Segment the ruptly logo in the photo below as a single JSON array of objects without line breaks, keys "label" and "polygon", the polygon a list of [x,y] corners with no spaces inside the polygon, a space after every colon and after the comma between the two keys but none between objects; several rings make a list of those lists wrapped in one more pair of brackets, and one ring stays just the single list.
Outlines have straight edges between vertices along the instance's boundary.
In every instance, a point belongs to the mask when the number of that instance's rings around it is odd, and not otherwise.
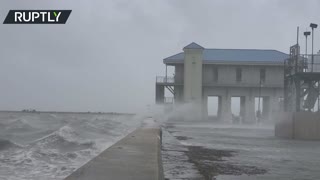
[{"label": "ruptly logo", "polygon": [[65,24],[67,21],[70,15],[72,10],[10,10],[7,15],[3,23],[4,24]]}]

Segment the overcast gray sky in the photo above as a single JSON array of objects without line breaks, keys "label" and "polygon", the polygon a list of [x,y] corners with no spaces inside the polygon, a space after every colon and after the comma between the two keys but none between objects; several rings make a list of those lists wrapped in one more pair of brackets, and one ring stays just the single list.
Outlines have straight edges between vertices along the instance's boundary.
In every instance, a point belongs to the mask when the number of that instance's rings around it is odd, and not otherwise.
[{"label": "overcast gray sky", "polygon": [[[238,48],[275,49],[288,53],[289,46],[296,42],[296,27],[300,26],[302,32],[312,22],[320,24],[320,1],[313,0],[177,0],[29,0],[0,0],[0,53],[0,109],[11,110],[20,110],[26,108],[34,108],[40,110],[75,111],[98,111],[135,112],[143,110],[149,104],[154,104],[155,75],[163,75],[165,68],[161,59],[182,51],[182,47],[193,41],[207,48]],[[69,9],[73,10],[66,25],[3,25],[2,22],[10,9]],[[320,29],[315,33],[315,50],[320,48]],[[300,40],[304,42],[302,35]]]}]

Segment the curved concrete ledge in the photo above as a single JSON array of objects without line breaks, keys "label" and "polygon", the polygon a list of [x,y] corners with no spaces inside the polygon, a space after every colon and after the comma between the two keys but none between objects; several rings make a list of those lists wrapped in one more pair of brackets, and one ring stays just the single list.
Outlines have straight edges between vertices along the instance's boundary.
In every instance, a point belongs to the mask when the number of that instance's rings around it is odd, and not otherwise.
[{"label": "curved concrete ledge", "polygon": [[164,180],[161,157],[161,128],[142,128],[136,130],[109,148],[104,151],[96,157],[70,175],[64,180],[129,180],[127,179],[136,180]]}]

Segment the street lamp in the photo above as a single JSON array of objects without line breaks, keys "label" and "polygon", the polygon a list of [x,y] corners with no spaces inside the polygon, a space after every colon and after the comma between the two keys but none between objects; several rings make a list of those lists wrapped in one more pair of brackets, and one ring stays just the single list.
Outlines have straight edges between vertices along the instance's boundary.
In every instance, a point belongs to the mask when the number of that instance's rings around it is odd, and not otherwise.
[{"label": "street lamp", "polygon": [[311,23],[310,26],[312,29],[312,59],[311,72],[313,72],[314,57],[314,52],[313,54],[314,46],[314,29],[317,28],[318,25],[313,23]]},{"label": "street lamp", "polygon": [[307,37],[312,34],[311,33],[310,31],[306,31],[305,33],[304,31],[304,35],[306,38],[306,46],[305,49],[306,47],[305,53],[307,56]]}]

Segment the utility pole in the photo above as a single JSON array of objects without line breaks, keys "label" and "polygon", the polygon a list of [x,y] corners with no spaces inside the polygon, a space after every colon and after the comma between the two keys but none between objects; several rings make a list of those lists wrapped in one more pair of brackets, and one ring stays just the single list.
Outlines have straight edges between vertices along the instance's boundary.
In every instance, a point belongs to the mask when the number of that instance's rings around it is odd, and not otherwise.
[{"label": "utility pole", "polygon": [[312,29],[312,60],[311,64],[312,62],[311,67],[311,72],[313,72],[314,58],[314,51],[313,53],[314,47],[314,29],[317,28],[318,25],[317,24],[311,23],[310,26]]},{"label": "utility pole", "polygon": [[311,32],[310,31],[306,31],[305,33],[304,31],[304,35],[306,38],[305,52],[306,57],[307,55],[307,39],[310,34],[311,36]]}]

